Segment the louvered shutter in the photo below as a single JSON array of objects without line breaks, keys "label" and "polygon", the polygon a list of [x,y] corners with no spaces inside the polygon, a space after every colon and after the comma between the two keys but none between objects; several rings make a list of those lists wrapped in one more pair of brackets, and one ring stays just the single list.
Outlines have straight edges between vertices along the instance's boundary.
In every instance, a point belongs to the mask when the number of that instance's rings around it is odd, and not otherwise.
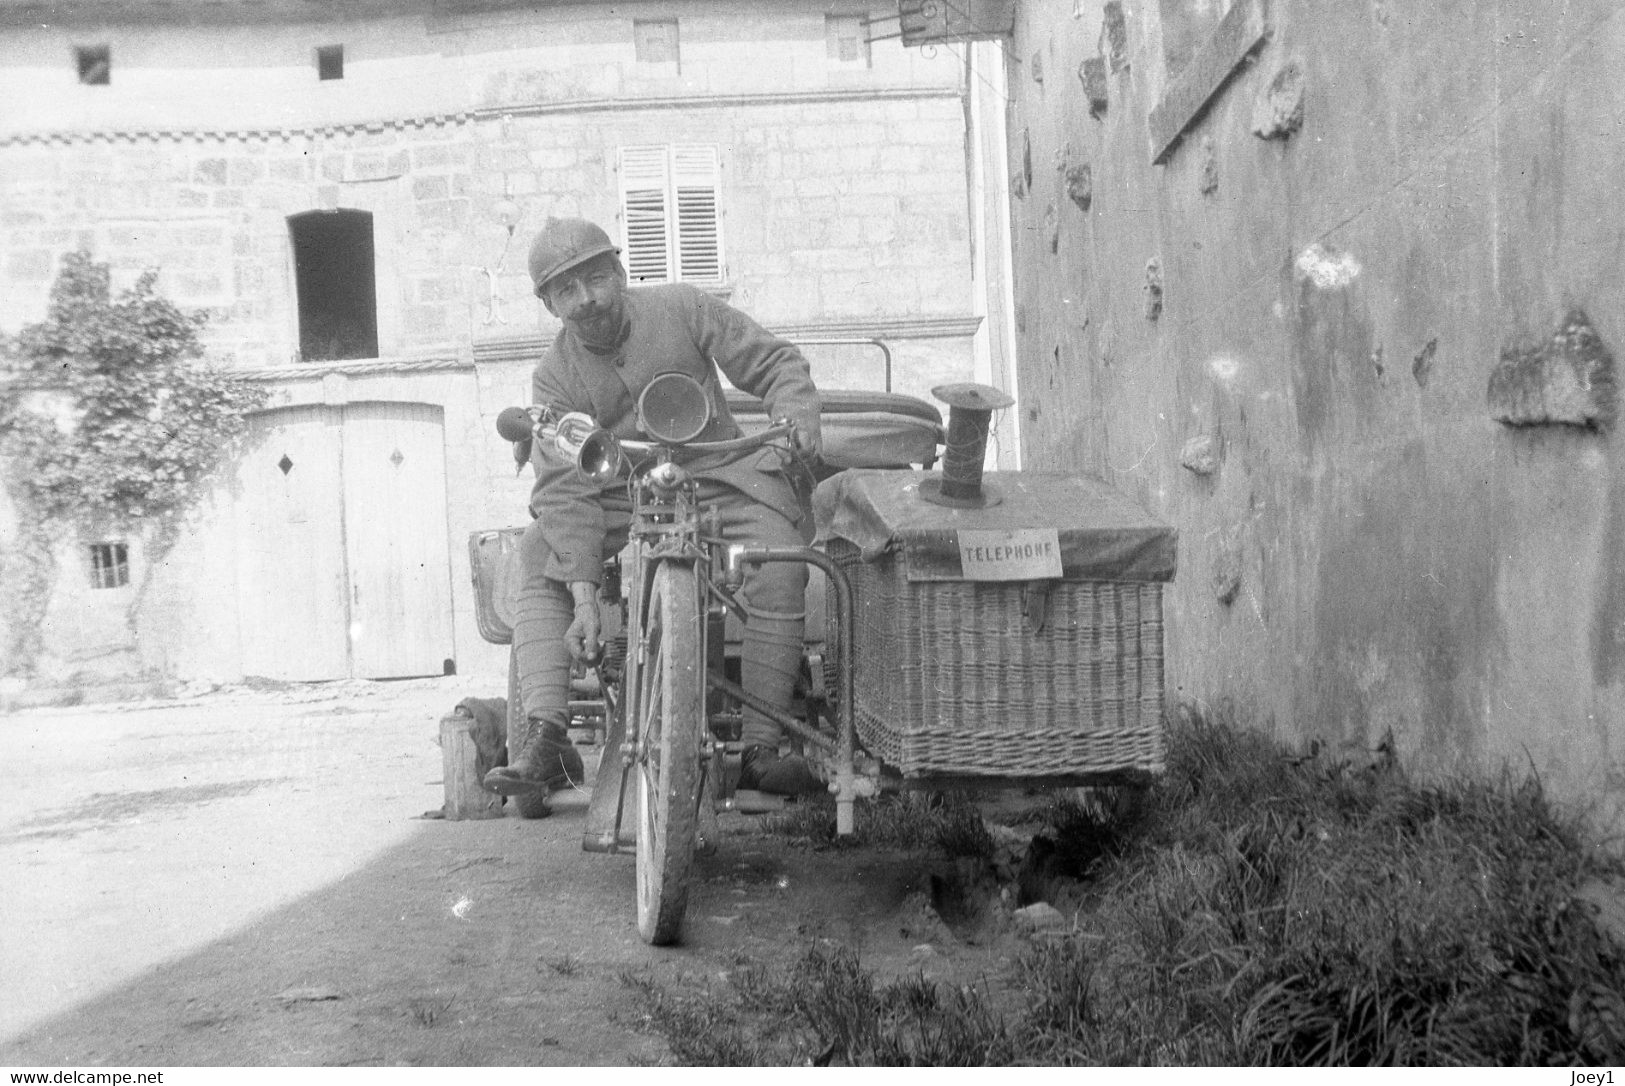
[{"label": "louvered shutter", "polygon": [[620,154],[620,175],[625,234],[624,256],[626,269],[632,282],[667,282],[672,268],[671,250],[674,239],[668,225],[669,156],[666,146],[635,146],[622,148]]},{"label": "louvered shutter", "polygon": [[714,282],[721,280],[723,267],[720,240],[718,198],[718,155],[715,146],[699,145],[679,145],[672,148],[672,174],[675,193],[675,219],[680,278],[684,281]]}]

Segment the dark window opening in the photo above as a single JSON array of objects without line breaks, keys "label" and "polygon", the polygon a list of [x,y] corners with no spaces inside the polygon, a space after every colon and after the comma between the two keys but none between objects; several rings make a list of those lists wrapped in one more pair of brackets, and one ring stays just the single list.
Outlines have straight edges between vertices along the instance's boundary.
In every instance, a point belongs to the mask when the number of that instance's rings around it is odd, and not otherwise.
[{"label": "dark window opening", "polygon": [[111,68],[110,47],[105,45],[75,47],[75,57],[79,83],[86,85],[109,85]]},{"label": "dark window opening", "polygon": [[634,44],[636,61],[644,63],[677,65],[680,58],[677,19],[661,19],[657,20],[634,20]]},{"label": "dark window opening", "polygon": [[289,218],[296,271],[301,357],[306,362],[378,357],[373,221],[370,212],[348,210],[308,212]]},{"label": "dark window opening", "polygon": [[339,80],[344,78],[344,50],[342,45],[319,46],[316,50],[316,60],[319,80]]},{"label": "dark window opening", "polygon": [[129,582],[127,545],[121,541],[89,544],[91,586],[96,589],[109,589],[127,586]]}]

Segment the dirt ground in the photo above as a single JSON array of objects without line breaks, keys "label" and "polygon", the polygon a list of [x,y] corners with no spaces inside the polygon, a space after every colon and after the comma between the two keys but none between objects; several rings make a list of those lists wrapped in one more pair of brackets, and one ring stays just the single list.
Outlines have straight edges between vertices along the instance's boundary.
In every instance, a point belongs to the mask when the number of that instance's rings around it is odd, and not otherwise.
[{"label": "dirt ground", "polygon": [[918,971],[942,980],[996,977],[1022,944],[1011,926],[953,933],[927,905],[941,860],[869,848],[816,850],[762,832],[759,819],[726,814],[719,852],[699,860],[682,947],[650,949],[635,931],[633,858],[581,852],[586,793],[561,794],[553,818],[447,822],[422,818],[443,801],[437,722],[464,697],[498,693],[464,678],[393,683],[335,683],[272,689],[226,688],[179,700],[16,712],[0,719],[0,1065],[626,1065],[670,1063],[670,1052],[643,1015],[630,975],[690,984],[751,962],[790,963],[820,938],[857,948],[865,966],[884,974]]}]

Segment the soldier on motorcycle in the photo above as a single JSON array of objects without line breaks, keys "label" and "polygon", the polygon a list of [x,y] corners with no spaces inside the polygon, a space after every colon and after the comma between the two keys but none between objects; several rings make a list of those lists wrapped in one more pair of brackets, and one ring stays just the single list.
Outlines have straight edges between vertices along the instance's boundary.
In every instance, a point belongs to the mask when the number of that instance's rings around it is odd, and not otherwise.
[{"label": "soldier on motorcycle", "polygon": [[[582,219],[550,219],[532,243],[528,264],[536,295],[563,326],[533,373],[533,402],[589,415],[619,438],[639,439],[635,403],[646,385],[659,374],[678,370],[700,380],[710,397],[713,417],[698,441],[723,441],[741,434],[724,398],[719,369],[735,387],[764,400],[771,416],[794,420],[797,452],[812,459],[820,455],[820,400],[805,359],[795,346],[771,334],[742,312],[686,283],[629,287],[618,249],[600,227]],[[604,561],[625,545],[630,514],[624,478],[599,485],[584,478],[547,443],[538,442],[532,455],[537,477],[529,504],[533,519],[520,546],[523,571],[513,635],[527,728],[522,746],[484,778],[487,787],[507,795],[550,791],[582,779],[582,763],[567,735],[570,662],[596,657],[601,630],[597,598]],[[729,541],[795,547],[810,540],[810,515],[785,476],[776,451],[759,448],[743,458],[716,453],[684,464],[697,479],[701,506],[718,508],[722,533]],[[802,654],[807,570],[799,562],[754,566],[739,596],[747,614],[742,650],[742,685],[777,707],[788,709]],[[823,788],[800,755],[780,755],[780,725],[747,707],[744,718],[741,787],[786,795]]]}]

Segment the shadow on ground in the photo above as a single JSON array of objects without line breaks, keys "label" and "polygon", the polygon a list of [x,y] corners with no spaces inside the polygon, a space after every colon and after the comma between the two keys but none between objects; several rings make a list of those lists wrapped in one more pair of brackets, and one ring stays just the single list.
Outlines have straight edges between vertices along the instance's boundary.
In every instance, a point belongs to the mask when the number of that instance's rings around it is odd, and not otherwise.
[{"label": "shadow on ground", "polygon": [[634,858],[580,852],[585,796],[574,795],[549,820],[425,821],[409,838],[353,872],[234,933],[44,1022],[0,1047],[0,1064],[170,1066],[367,1065],[628,1065],[669,1063],[670,1057],[623,976],[664,979],[717,977],[744,960],[789,962],[820,938],[853,947],[868,960],[910,966],[921,935],[897,917],[931,883],[928,863],[882,850],[815,851],[758,832],[753,821],[730,815],[719,852],[698,861],[682,947],[657,949],[642,944],[634,922]]}]

